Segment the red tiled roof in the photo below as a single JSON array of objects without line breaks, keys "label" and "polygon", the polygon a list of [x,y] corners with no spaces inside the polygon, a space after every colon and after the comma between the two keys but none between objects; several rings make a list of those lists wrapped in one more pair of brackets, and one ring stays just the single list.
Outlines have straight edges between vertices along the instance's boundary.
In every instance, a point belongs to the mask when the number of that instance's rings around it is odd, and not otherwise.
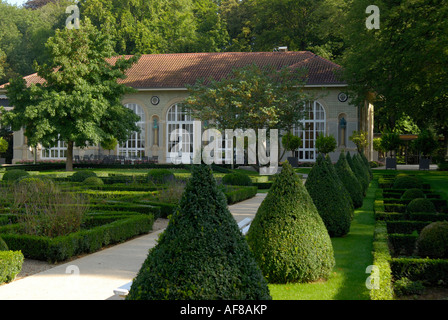
[{"label": "red tiled roof", "polygon": [[[127,78],[118,82],[140,89],[184,88],[188,85],[193,85],[199,79],[211,79],[218,80],[222,79],[234,69],[254,63],[261,67],[270,65],[279,70],[284,67],[295,69],[305,68],[307,72],[307,85],[340,85],[345,83],[337,79],[335,71],[340,70],[340,66],[308,51],[299,52],[257,52],[227,53],[190,53],[168,54],[154,54],[142,55],[139,61],[127,71]],[[44,83],[43,79],[36,74],[24,77],[28,85],[32,83]],[[111,62],[117,59],[112,57]],[[4,88],[4,84],[0,88]]]}]

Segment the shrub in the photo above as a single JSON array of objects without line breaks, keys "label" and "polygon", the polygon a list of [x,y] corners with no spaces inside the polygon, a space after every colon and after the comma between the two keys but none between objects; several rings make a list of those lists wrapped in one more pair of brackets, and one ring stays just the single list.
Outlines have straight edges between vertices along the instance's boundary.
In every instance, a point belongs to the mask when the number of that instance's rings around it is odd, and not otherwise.
[{"label": "shrub", "polygon": [[164,184],[174,180],[175,179],[174,175],[170,170],[166,169],[152,169],[148,172],[147,177],[148,181],[157,184]]},{"label": "shrub", "polygon": [[315,146],[316,146],[316,150],[320,153],[327,154],[332,152],[336,149],[337,145],[336,139],[332,135],[328,136],[323,135],[319,135],[316,139]]},{"label": "shrub", "polygon": [[5,181],[15,181],[20,178],[23,177],[29,176],[29,173],[26,171],[18,169],[12,169],[14,170],[9,170],[4,173],[2,180]]},{"label": "shrub", "polygon": [[448,259],[448,221],[440,221],[438,222],[434,222],[425,227],[420,233],[416,243],[416,254],[422,257],[427,257],[437,259]]},{"label": "shrub", "polygon": [[359,153],[356,153],[352,158],[353,163],[355,167],[355,174],[357,174],[364,182],[364,188],[365,186],[364,192],[368,189],[370,181],[370,177],[369,172]]},{"label": "shrub", "polygon": [[96,173],[92,171],[88,171],[84,170],[82,171],[78,171],[74,173],[71,177],[71,181],[74,182],[82,182],[86,179],[90,177],[97,177]]},{"label": "shrub", "polygon": [[414,199],[410,202],[409,203],[406,208],[406,212],[407,214],[420,213],[436,213],[436,210],[434,205],[433,202],[428,199],[424,198],[418,198]]},{"label": "shrub", "polygon": [[249,176],[243,173],[235,172],[234,173],[226,174],[222,179],[222,183],[228,185],[248,186],[252,186],[252,181]]},{"label": "shrub", "polygon": [[16,276],[20,273],[24,259],[23,254],[19,251],[0,251],[0,284],[14,280]]},{"label": "shrub", "polygon": [[335,166],[336,172],[339,178],[347,190],[352,200],[354,208],[358,208],[362,206],[363,202],[363,196],[362,187],[360,183],[351,169],[346,159],[345,153],[342,151],[340,154],[338,161]]},{"label": "shrub", "polygon": [[399,279],[394,282],[394,291],[397,296],[414,295],[418,295],[423,293],[425,288],[421,281],[412,281],[406,277],[402,277],[404,278]]},{"label": "shrub", "polygon": [[366,180],[365,175],[361,170],[360,172],[360,167],[355,163],[354,158],[353,156],[353,159],[347,151],[346,158],[347,162],[358,180],[362,188],[361,191],[362,189],[363,197],[366,193],[366,191],[370,183]]},{"label": "shrub", "polygon": [[426,198],[425,193],[420,189],[416,188],[412,188],[405,191],[401,197],[401,200],[412,200],[418,198]]},{"label": "shrub", "polygon": [[7,251],[9,250],[7,245],[1,237],[0,238],[0,251]]},{"label": "shrub", "polygon": [[93,176],[86,178],[83,182],[84,185],[93,186],[99,186],[104,185],[104,182],[100,178]]},{"label": "shrub", "polygon": [[417,178],[412,176],[404,175],[397,175],[397,176],[394,181],[393,186],[394,189],[405,189],[422,188],[422,184],[420,180]]},{"label": "shrub", "polygon": [[345,190],[342,184],[333,178],[332,173],[322,155],[319,155],[316,162],[311,170],[305,183],[305,186],[315,205],[331,237],[336,237],[346,235],[349,231],[353,213],[353,206],[342,195]]},{"label": "shrub", "polygon": [[248,232],[247,238],[250,246],[266,278],[272,283],[303,282],[313,281],[322,278],[328,278],[335,262],[331,240],[323,222],[312,200],[302,182],[289,163],[285,162],[281,172],[274,182],[268,194],[260,206]]},{"label": "shrub", "polygon": [[227,208],[227,204],[224,194],[219,189],[209,166],[200,165],[192,167],[192,175],[188,182],[178,208],[173,214],[166,229],[160,237],[156,246],[152,248],[133,282],[127,300],[188,300],[193,299],[206,300],[227,299],[231,300],[262,299],[271,299],[267,284],[252,254],[244,237],[241,233],[235,220]]}]

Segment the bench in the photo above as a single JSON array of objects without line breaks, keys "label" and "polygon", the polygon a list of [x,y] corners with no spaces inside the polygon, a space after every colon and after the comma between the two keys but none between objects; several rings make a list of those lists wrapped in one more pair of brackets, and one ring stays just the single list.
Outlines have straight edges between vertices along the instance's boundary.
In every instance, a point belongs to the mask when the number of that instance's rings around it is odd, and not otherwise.
[{"label": "bench", "polygon": [[[115,295],[120,297],[121,298],[125,298],[129,293],[132,283],[132,281],[131,281],[118,288],[113,290],[113,291]],[[252,218],[246,218],[244,219],[238,223],[238,226],[243,235],[246,235],[250,227],[252,220]]]}]

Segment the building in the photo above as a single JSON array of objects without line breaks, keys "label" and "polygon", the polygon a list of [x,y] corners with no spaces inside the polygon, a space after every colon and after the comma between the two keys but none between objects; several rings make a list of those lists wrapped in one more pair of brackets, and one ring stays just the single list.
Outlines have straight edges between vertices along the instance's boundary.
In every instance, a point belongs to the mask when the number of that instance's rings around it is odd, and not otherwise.
[{"label": "building", "polygon": [[[181,109],[181,103],[188,95],[186,85],[192,85],[199,79],[222,79],[234,69],[254,63],[260,66],[272,65],[279,69],[284,67],[295,68],[304,68],[309,72],[305,89],[323,96],[314,101],[310,101],[310,111],[307,118],[303,120],[304,128],[295,130],[295,134],[302,137],[302,147],[294,154],[300,162],[312,162],[316,159],[315,140],[318,134],[333,135],[338,142],[338,150],[356,151],[356,146],[348,139],[354,130],[368,131],[370,143],[366,155],[370,160],[372,155],[373,119],[373,106],[368,102],[358,107],[350,105],[346,95],[347,84],[337,79],[336,72],[342,67],[308,51],[294,52],[283,50],[280,52],[228,53],[199,53],[142,55],[139,61],[127,71],[127,78],[121,82],[138,90],[136,93],[129,94],[124,97],[122,103],[141,117],[138,125],[141,129],[140,133],[133,134],[126,143],[118,146],[111,154],[127,157],[156,157],[159,163],[170,162],[169,152],[173,143],[169,141],[169,133],[175,128],[181,127],[193,133],[193,119]],[[14,133],[14,154],[13,163],[34,159],[34,151],[27,144],[22,130]],[[47,149],[39,147],[36,155],[38,160],[64,160],[66,155],[66,149],[63,142],[57,142],[53,148]],[[82,158],[110,153],[97,145],[84,149],[74,149],[74,156]],[[36,73],[24,78],[28,84],[44,82]],[[5,84],[0,89],[0,95],[6,95]],[[331,155],[333,160],[337,160],[338,152]]]}]

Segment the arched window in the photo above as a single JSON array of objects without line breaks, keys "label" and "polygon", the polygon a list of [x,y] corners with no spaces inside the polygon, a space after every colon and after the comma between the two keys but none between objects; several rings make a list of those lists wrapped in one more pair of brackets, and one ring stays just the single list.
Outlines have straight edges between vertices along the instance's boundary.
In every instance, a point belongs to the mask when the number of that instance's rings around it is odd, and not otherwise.
[{"label": "arched window", "polygon": [[139,133],[135,132],[130,136],[129,140],[119,146],[118,150],[119,156],[132,157],[145,157],[145,122],[146,124],[145,114],[143,108],[137,104],[126,104],[125,107],[130,109],[140,117],[140,120],[135,123],[139,126],[141,130]]},{"label": "arched window", "polygon": [[317,137],[321,134],[325,134],[326,128],[326,116],[324,108],[319,102],[315,101],[313,102],[309,102],[305,108],[305,118],[302,122],[302,126],[294,129],[294,134],[302,138],[302,144],[298,151],[298,161],[315,161],[316,157],[316,153],[315,142]]},{"label": "arched window", "polygon": [[169,109],[166,116],[166,126],[167,132],[166,136],[167,142],[167,162],[171,161],[170,159],[173,153],[188,159],[193,159],[194,141],[194,121],[189,112],[185,111],[181,104],[174,104]]}]

